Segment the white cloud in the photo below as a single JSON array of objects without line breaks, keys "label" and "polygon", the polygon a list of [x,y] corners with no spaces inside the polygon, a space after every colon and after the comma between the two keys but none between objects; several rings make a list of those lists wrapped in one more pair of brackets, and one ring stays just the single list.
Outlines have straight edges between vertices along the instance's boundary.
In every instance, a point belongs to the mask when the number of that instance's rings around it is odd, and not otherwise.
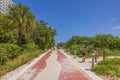
[{"label": "white cloud", "polygon": [[120,18],[113,18],[110,20],[114,22],[115,21],[120,22]]},{"label": "white cloud", "polygon": [[120,26],[117,26],[113,27],[113,29],[118,30],[120,30]]},{"label": "white cloud", "polygon": [[117,19],[113,18],[112,17],[112,21],[115,21]]}]

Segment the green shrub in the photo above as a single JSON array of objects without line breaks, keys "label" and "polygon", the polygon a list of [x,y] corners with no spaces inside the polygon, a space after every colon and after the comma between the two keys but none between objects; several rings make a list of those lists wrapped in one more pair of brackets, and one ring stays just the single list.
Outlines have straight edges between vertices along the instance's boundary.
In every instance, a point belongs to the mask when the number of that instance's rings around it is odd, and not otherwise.
[{"label": "green shrub", "polygon": [[24,53],[20,54],[17,58],[10,60],[7,61],[4,65],[0,65],[0,76],[4,75],[5,74],[10,71],[11,71],[24,64],[36,57],[42,53],[43,53],[42,49],[41,51],[36,50],[38,51],[36,51],[32,53]]},{"label": "green shrub", "polygon": [[95,66],[94,70],[97,74],[104,75],[108,75],[114,77],[114,76],[119,77],[120,77],[120,58],[115,58],[111,59],[106,59],[105,61],[101,61],[96,65],[98,66]]},{"label": "green shrub", "polygon": [[120,56],[120,50],[118,49],[112,49],[111,51],[111,55],[116,56]]},{"label": "green shrub", "polygon": [[15,43],[13,44],[17,43],[17,35],[15,31],[5,31],[2,29],[0,29],[0,43]]},{"label": "green shrub", "polygon": [[105,61],[101,61],[97,64],[100,65],[104,65],[108,64],[115,65],[119,65],[120,63],[120,58],[115,58],[111,59],[106,59]]},{"label": "green shrub", "polygon": [[29,52],[33,52],[37,50],[38,50],[38,44],[37,46],[34,42],[30,42],[30,43],[24,45],[23,47],[25,51]]},{"label": "green shrub", "polygon": [[[70,52],[73,56],[74,54],[75,49],[78,57],[82,57],[82,51],[84,47],[84,45],[72,45],[70,49]],[[94,51],[94,46],[93,45],[89,45],[87,51],[87,57],[91,57]]]},{"label": "green shrub", "polygon": [[5,62],[9,59],[13,59],[17,57],[19,54],[20,56],[21,50],[22,49],[18,46],[14,44],[6,43],[1,43],[0,46],[0,64],[4,64],[4,62]]}]

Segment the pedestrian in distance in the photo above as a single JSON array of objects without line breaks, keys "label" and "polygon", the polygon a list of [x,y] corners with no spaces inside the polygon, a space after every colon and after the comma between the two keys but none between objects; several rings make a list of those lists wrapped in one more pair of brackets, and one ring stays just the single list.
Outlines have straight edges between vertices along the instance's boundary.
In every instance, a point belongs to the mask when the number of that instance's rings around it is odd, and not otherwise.
[{"label": "pedestrian in distance", "polygon": [[82,53],[83,59],[82,57],[82,62],[85,62],[86,60],[86,56],[87,48],[85,46],[83,50],[82,49]]},{"label": "pedestrian in distance", "polygon": [[95,62],[97,62],[98,57],[99,59],[98,54],[98,49],[95,45],[94,50],[94,52]]}]

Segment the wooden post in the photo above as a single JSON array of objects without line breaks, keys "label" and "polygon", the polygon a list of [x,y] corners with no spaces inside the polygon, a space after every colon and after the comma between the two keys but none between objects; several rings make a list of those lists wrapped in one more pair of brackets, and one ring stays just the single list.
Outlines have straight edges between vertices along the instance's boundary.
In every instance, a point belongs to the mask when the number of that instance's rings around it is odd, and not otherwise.
[{"label": "wooden post", "polygon": [[94,54],[92,54],[92,64],[91,69],[93,72],[94,66]]},{"label": "wooden post", "polygon": [[68,51],[68,55],[70,55],[70,51]]},{"label": "wooden post", "polygon": [[68,55],[70,55],[70,49],[68,49]]},{"label": "wooden post", "polygon": [[105,61],[105,50],[103,48],[103,61]]},{"label": "wooden post", "polygon": [[76,50],[74,50],[74,59],[76,59]]}]

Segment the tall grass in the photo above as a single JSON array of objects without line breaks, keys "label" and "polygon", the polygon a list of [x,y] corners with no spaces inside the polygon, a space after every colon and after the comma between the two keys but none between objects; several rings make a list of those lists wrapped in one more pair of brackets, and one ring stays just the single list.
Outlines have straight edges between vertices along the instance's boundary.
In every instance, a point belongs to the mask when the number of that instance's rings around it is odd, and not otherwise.
[{"label": "tall grass", "polygon": [[6,73],[11,71],[24,64],[36,57],[42,53],[44,52],[42,51],[34,51],[36,52],[27,53],[23,53],[16,58],[12,60],[8,60],[4,65],[0,65],[0,76],[7,74]]},{"label": "tall grass", "polygon": [[104,61],[99,62],[95,68],[94,69],[95,72],[100,75],[104,75],[109,76],[113,78],[114,77],[119,77],[120,79],[120,58],[114,58],[112,59],[107,59]]}]

